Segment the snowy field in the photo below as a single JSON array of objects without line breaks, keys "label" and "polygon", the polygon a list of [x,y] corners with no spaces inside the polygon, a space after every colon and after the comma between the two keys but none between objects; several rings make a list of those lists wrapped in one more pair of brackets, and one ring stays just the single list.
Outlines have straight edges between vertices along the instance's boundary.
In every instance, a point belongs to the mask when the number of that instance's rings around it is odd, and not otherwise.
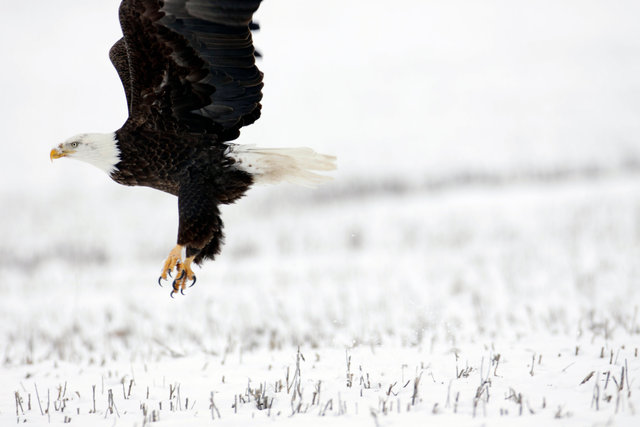
[{"label": "snowy field", "polygon": [[0,424],[97,426],[302,425],[369,426],[441,425],[453,426],[636,425],[640,422],[640,146],[640,4],[636,2],[564,1],[329,1],[311,4],[294,0],[266,0],[257,17],[263,28],[254,40],[264,55],[265,93],[263,118],[243,133],[241,142],[269,146],[307,145],[339,157],[335,181],[314,191],[287,186],[255,188],[243,201],[223,209],[227,243],[219,259],[196,270],[198,284],[173,300],[155,281],[177,232],[177,204],[175,198],[149,189],[120,187],[91,166],[64,160],[49,163],[48,149],[75,132],[116,130],[125,119],[124,95],[106,53],[118,36],[117,1],[16,2],[4,10],[0,38],[6,46],[0,83],[3,157],[0,218]]}]

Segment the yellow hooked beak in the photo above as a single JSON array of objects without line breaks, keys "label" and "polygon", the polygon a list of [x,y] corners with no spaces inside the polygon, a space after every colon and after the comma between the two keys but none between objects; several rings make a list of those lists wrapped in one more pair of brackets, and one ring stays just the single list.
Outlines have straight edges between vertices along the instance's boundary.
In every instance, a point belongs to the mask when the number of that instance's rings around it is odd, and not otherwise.
[{"label": "yellow hooked beak", "polygon": [[53,161],[54,159],[58,159],[66,156],[72,153],[73,153],[73,151],[67,150],[61,147],[57,147],[57,148],[52,149],[50,153],[50,160]]}]

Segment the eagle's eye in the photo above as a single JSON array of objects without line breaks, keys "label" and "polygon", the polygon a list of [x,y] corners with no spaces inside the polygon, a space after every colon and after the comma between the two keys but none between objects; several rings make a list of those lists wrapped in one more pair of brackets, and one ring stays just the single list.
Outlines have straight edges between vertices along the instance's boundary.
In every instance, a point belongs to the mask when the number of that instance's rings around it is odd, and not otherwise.
[{"label": "eagle's eye", "polygon": [[79,143],[75,141],[70,144],[73,149],[74,147],[74,149],[78,147]]}]

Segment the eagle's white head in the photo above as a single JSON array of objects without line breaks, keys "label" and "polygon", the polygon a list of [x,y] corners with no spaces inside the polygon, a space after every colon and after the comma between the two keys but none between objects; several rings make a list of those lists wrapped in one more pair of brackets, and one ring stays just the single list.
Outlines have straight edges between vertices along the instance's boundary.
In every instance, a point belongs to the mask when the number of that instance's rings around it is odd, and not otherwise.
[{"label": "eagle's white head", "polygon": [[115,166],[120,160],[120,151],[117,144],[115,133],[92,133],[79,134],[68,139],[51,150],[50,155],[51,160],[63,157],[74,158],[89,163],[110,174],[115,170]]}]

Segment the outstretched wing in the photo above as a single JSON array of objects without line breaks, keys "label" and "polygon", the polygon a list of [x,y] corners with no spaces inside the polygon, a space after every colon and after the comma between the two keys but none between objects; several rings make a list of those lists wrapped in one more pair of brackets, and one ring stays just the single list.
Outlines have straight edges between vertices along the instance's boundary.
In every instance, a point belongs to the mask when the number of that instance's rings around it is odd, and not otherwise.
[{"label": "outstretched wing", "polygon": [[260,117],[262,91],[262,75],[255,63],[255,52],[251,38],[252,18],[261,0],[123,0],[120,6],[120,21],[124,37],[111,48],[110,57],[120,77],[126,93],[130,119],[153,120],[157,127],[172,126],[195,132],[216,132],[222,142],[237,138],[241,127],[252,123]]}]

